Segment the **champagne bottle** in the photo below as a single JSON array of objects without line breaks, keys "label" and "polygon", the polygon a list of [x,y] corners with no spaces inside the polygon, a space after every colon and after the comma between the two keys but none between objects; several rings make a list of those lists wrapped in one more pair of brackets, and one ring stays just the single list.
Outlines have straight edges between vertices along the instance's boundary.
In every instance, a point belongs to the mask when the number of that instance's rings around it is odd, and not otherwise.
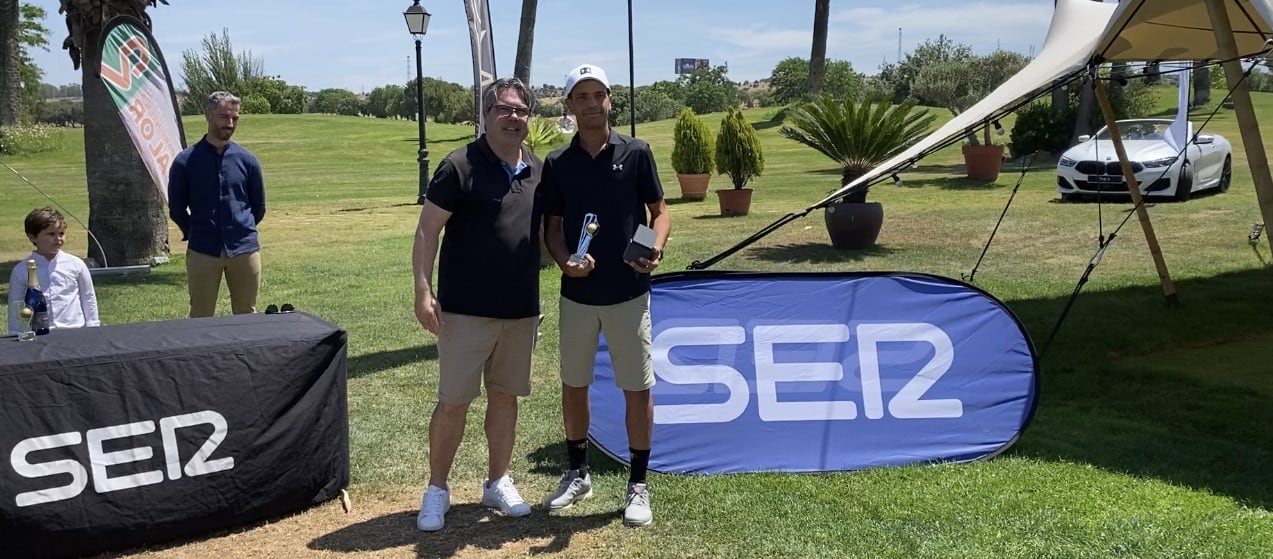
[{"label": "champagne bottle", "polygon": [[27,286],[24,298],[24,305],[31,311],[30,328],[37,335],[49,334],[49,317],[47,300],[40,288],[37,272],[37,262],[32,259],[27,262],[28,276]]}]

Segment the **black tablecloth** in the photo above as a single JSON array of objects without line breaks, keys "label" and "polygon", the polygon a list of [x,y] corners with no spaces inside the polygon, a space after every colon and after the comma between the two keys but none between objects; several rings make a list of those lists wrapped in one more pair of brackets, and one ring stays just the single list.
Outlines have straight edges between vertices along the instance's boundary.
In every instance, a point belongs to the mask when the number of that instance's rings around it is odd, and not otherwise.
[{"label": "black tablecloth", "polygon": [[0,337],[0,556],[54,556],[80,554],[196,535],[289,512],[335,497],[350,481],[346,391],[346,334],[339,328],[303,313],[246,315],[54,331],[29,343]]}]

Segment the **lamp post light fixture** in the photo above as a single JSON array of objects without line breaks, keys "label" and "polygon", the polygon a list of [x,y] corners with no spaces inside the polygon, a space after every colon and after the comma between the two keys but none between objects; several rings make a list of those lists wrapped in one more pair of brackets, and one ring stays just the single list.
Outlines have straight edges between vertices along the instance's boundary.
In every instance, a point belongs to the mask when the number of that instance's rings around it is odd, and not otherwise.
[{"label": "lamp post light fixture", "polygon": [[403,14],[409,31],[415,40],[416,72],[417,76],[416,90],[417,100],[417,113],[419,148],[418,156],[419,168],[419,178],[417,204],[423,204],[425,200],[429,178],[429,163],[425,125],[421,48],[421,40],[426,33],[431,14],[422,7],[419,0],[413,0],[413,4],[406,9]]}]

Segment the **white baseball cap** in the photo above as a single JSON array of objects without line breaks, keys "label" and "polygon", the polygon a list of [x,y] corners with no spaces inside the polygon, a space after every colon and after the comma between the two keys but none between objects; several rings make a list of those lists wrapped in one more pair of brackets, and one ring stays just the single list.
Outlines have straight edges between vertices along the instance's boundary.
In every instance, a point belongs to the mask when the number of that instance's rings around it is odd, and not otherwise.
[{"label": "white baseball cap", "polygon": [[565,93],[568,98],[575,86],[579,83],[586,80],[595,80],[599,82],[608,90],[611,88],[605,72],[601,67],[589,64],[583,64],[571,70],[567,76],[565,88]]}]

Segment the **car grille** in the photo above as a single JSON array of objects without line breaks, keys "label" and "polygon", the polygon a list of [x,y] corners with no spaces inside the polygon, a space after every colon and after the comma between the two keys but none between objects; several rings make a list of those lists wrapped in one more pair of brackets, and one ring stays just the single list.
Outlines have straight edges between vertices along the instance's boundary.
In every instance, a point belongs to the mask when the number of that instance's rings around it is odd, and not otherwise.
[{"label": "car grille", "polygon": [[[1118,161],[1101,162],[1099,161],[1081,161],[1076,166],[1076,170],[1080,173],[1088,175],[1121,175],[1122,171]],[[1132,162],[1131,165],[1134,173],[1139,173],[1144,169],[1143,165],[1137,162]]]},{"label": "car grille", "polygon": [[[1093,183],[1082,180],[1075,180],[1074,184],[1077,189],[1084,192],[1110,192],[1115,193],[1128,194],[1128,190],[1125,182],[1111,183]],[[1147,192],[1155,192],[1163,190],[1169,187],[1171,183],[1170,179],[1163,178],[1155,181],[1147,188],[1141,187]]]}]

